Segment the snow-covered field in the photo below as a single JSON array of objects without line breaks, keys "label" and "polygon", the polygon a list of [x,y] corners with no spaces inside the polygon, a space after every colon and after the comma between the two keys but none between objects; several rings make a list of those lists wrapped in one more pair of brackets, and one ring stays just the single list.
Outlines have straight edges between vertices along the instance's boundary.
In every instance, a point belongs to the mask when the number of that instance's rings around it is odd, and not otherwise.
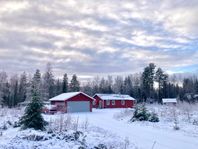
[{"label": "snow-covered field", "polygon": [[[94,109],[92,113],[78,113],[67,115],[69,114],[44,115],[45,119],[50,123],[45,133],[32,130],[19,131],[19,128],[13,128],[12,124],[9,126],[8,120],[12,123],[17,120],[22,113],[22,110],[12,109],[0,109],[0,127],[5,126],[6,124],[7,130],[0,129],[1,134],[0,135],[0,148],[24,149],[37,148],[59,149],[60,148],[77,149],[81,146],[83,146],[87,149],[97,149],[99,144],[104,144],[109,149],[198,149],[198,122],[198,105],[190,106],[185,104],[177,107],[170,107],[158,105],[147,105],[148,110],[157,112],[160,118],[160,122],[156,123],[146,122],[130,122],[133,112],[133,110],[129,109]],[[74,132],[79,131],[84,132],[77,140],[70,138],[75,137]],[[32,141],[32,137],[37,135],[44,136],[40,141]],[[176,120],[180,129],[175,131],[173,128]],[[56,135],[49,133],[50,129],[56,130]],[[69,135],[70,139],[67,139]]]}]

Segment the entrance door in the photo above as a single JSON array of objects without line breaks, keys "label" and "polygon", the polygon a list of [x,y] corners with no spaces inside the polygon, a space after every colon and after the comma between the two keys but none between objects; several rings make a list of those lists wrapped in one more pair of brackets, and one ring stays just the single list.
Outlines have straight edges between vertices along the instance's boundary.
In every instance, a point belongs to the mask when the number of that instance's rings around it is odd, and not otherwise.
[{"label": "entrance door", "polygon": [[100,99],[99,104],[99,108],[102,109],[103,107],[103,103]]}]

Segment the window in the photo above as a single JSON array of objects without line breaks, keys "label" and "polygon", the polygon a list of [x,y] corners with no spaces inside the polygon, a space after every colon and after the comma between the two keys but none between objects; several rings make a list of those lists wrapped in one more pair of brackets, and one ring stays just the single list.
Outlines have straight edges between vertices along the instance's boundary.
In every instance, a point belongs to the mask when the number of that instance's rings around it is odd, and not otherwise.
[{"label": "window", "polygon": [[112,105],[115,105],[115,100],[112,100]]},{"label": "window", "polygon": [[93,101],[93,105],[96,105],[96,101]]},{"label": "window", "polygon": [[123,100],[121,100],[121,105],[125,105],[125,101]]},{"label": "window", "polygon": [[110,100],[106,100],[106,105],[110,105]]}]

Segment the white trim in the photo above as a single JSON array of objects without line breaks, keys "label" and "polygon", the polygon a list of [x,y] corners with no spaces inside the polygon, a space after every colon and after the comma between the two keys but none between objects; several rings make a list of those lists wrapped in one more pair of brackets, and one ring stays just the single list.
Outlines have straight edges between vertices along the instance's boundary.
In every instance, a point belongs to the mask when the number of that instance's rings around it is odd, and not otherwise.
[{"label": "white trim", "polygon": [[63,93],[48,100],[53,101],[65,101],[77,95],[82,93],[83,95],[90,98],[94,101],[96,100],[92,97],[82,92],[69,92],[67,93]]},{"label": "white trim", "polygon": [[106,100],[106,105],[109,106],[110,104],[110,100]]},{"label": "white trim", "polygon": [[136,100],[134,98],[128,95],[118,94],[96,94],[92,97],[95,98],[93,97],[98,96],[100,99],[105,100]]},{"label": "white trim", "polygon": [[163,98],[162,101],[164,103],[177,103],[177,99],[175,98]]},{"label": "white trim", "polygon": [[121,105],[125,106],[123,105],[125,105],[125,100],[121,100]]},{"label": "white trim", "polygon": [[116,104],[115,100],[111,100],[112,104],[112,105],[116,105]]}]

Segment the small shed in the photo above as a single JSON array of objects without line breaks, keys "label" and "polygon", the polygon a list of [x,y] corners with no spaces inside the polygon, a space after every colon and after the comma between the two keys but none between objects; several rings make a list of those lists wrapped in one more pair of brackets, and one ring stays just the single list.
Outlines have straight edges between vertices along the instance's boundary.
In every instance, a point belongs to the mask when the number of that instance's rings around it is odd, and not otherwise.
[{"label": "small shed", "polygon": [[135,99],[132,97],[128,95],[118,94],[95,94],[93,97],[95,100],[93,107],[96,108],[133,108],[135,103]]},{"label": "small shed", "polygon": [[70,92],[68,93],[63,93],[50,99],[51,105],[55,105],[57,107],[57,111],[62,112],[70,113],[77,112],[92,112],[92,106],[94,99],[88,95],[82,92]]},{"label": "small shed", "polygon": [[163,104],[168,105],[176,105],[177,103],[177,99],[175,98],[163,98],[162,101]]}]

